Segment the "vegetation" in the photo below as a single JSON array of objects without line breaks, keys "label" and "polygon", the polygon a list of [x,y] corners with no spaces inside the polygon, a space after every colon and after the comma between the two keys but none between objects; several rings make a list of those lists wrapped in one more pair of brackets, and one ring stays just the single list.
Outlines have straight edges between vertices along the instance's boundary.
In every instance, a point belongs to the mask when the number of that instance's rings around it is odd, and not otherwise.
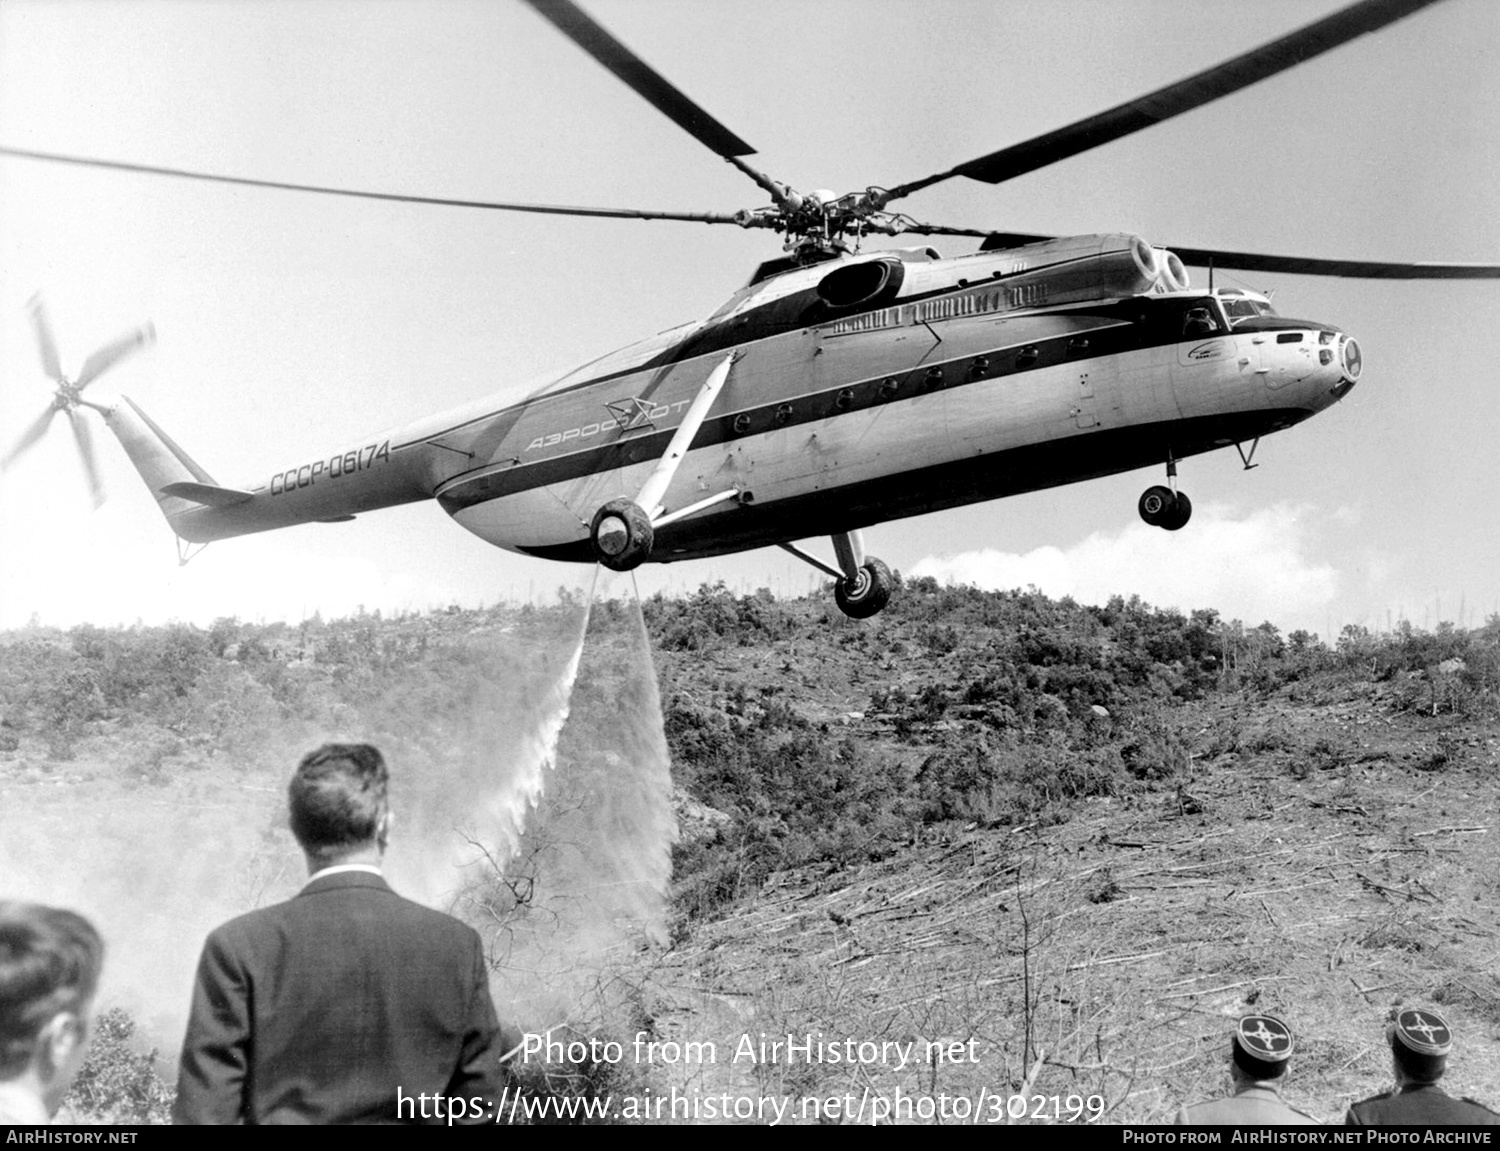
[{"label": "vegetation", "polygon": [[[1328,675],[1394,684],[1404,708],[1469,712],[1492,708],[1500,681],[1500,617],[1471,632],[1444,624],[1431,634],[1405,623],[1386,635],[1349,625],[1331,646],[1315,635],[1223,620],[1211,609],[1184,614],[1117,597],[1096,608],[1022,591],[993,593],[908,579],[886,612],[872,621],[851,624],[821,599],[778,601],[766,592],[737,597],[718,583],[679,601],[656,596],[643,605],[652,647],[657,652],[665,730],[678,789],[731,819],[721,834],[681,844],[675,862],[683,913],[697,917],[756,888],[773,870],[819,861],[837,864],[881,857],[931,825],[953,820],[1016,824],[1065,818],[1071,800],[1169,781],[1187,764],[1188,746],[1172,720],[1176,704],[1217,693],[1269,694]],[[386,620],[374,615],[293,625],[220,619],[210,626],[31,628],[0,637],[0,757],[43,748],[42,764],[70,761],[85,740],[127,734],[134,773],[156,785],[223,755],[252,763],[274,757],[295,733],[349,730],[370,714],[398,733],[412,716],[455,713],[470,701],[463,682],[481,672],[473,637],[556,627],[572,597],[557,609],[458,609]],[[595,631],[628,627],[623,604],[608,601],[597,610]],[[267,748],[264,734],[293,733]]]},{"label": "vegetation", "polygon": [[172,1093],[158,1073],[155,1049],[141,1052],[134,1043],[136,1024],[127,1012],[119,1008],[108,1008],[94,1018],[90,1049],[70,1091],[69,1102],[75,1109],[99,1122],[126,1124],[160,1124],[169,1122]]},{"label": "vegetation", "polygon": [[[1182,711],[1191,703],[1280,699],[1315,704],[1355,685],[1378,687],[1390,709],[1426,715],[1494,716],[1500,692],[1500,616],[1475,630],[1348,627],[1335,639],[1224,620],[1211,609],[1184,614],[1117,597],[1099,607],[1049,599],[1036,591],[986,592],[907,579],[885,613],[870,622],[848,622],[823,598],[778,601],[767,592],[737,596],[718,583],[681,600],[655,596],[643,604],[678,800],[712,816],[680,840],[673,857],[675,930],[680,938],[786,869],[813,866],[833,870],[879,861],[952,828],[1045,827],[1064,823],[1084,799],[1163,792],[1186,796],[1194,758],[1248,750],[1285,755],[1289,773],[1329,770],[1347,763],[1349,752],[1334,735],[1312,739],[1237,717],[1189,732]],[[250,766],[285,764],[288,750],[323,732],[367,731],[374,740],[416,740],[417,720],[461,724],[474,679],[494,678],[485,650],[565,631],[578,606],[567,594],[557,608],[507,607],[268,625],[223,618],[210,626],[29,628],[0,636],[0,771],[50,772],[103,744],[142,787],[164,786],[213,762]],[[129,1121],[160,1118],[166,1097],[148,1056],[133,1049],[131,1019],[116,1010],[102,1016],[95,1052],[74,1094],[89,1113]],[[629,677],[584,669],[574,707],[593,726],[647,698]],[[591,641],[607,645],[639,625],[625,603],[596,604]],[[562,751],[595,772],[612,770],[603,751],[565,743]],[[1116,898],[1107,872],[1085,894],[1095,904]],[[524,914],[526,895],[511,876],[506,913]],[[1448,752],[1440,743],[1429,766],[1440,769]]]}]

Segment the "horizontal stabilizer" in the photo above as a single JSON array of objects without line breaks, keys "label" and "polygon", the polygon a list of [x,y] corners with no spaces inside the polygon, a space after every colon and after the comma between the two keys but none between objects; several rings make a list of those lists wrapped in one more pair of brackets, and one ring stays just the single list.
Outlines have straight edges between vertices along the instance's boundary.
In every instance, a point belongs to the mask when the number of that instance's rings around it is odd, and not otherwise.
[{"label": "horizontal stabilizer", "polygon": [[354,521],[355,517],[352,513],[343,515],[321,518],[316,522],[325,523],[341,523]]},{"label": "horizontal stabilizer", "polygon": [[253,498],[253,493],[204,483],[182,481],[167,484],[160,489],[162,494],[182,498],[199,504],[217,508],[231,506],[249,501]]}]

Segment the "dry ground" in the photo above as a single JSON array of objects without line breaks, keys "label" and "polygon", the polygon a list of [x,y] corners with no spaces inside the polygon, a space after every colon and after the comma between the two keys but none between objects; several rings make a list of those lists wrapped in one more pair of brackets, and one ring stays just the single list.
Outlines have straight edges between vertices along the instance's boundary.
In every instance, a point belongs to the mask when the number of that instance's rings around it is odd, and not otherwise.
[{"label": "dry ground", "polygon": [[[674,1083],[701,1091],[762,1091],[807,1095],[1012,1092],[1034,1068],[1031,1094],[1102,1096],[1108,1122],[1170,1122],[1178,1105],[1223,1092],[1230,1024],[1251,1009],[1285,1017],[1299,1038],[1286,1098],[1321,1120],[1338,1122],[1348,1104],[1389,1085],[1382,1023],[1391,1004],[1439,1004],[1460,1037],[1446,1085],[1458,1092],[1500,1105],[1500,980],[1496,980],[1500,724],[1393,709],[1394,693],[1383,685],[1355,684],[1328,700],[1193,704],[1184,714],[1197,750],[1189,780],[1080,806],[1066,824],[958,829],[856,870],[787,872],[736,913],[701,928],[646,977],[660,1036],[716,1041],[719,1061],[676,1066]],[[727,1057],[741,1038],[809,1034],[830,1041],[974,1040],[978,1061],[898,1069],[890,1058],[863,1064],[730,1064]]]}]

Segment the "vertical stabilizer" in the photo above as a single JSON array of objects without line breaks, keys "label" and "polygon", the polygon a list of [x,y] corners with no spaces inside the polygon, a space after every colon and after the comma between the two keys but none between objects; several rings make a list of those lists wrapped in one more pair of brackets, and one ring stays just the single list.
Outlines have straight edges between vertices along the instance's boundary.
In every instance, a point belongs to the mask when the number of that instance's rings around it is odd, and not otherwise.
[{"label": "vertical stabilizer", "polygon": [[213,478],[143,411],[127,397],[121,396],[113,406],[100,408],[110,429],[116,436],[157,502],[169,524],[174,526],[175,516],[198,506],[199,502],[168,492],[171,485],[184,484],[218,487]]}]

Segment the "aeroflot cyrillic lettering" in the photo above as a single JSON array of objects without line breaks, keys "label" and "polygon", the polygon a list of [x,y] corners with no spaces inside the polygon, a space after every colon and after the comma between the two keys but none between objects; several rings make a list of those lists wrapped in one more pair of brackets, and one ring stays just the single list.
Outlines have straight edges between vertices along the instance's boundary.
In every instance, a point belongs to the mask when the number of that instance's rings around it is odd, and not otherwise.
[{"label": "aeroflot cyrillic lettering", "polygon": [[370,468],[376,464],[389,461],[390,446],[388,440],[378,444],[371,444],[359,449],[318,460],[272,475],[269,487],[271,496],[314,485],[320,477],[337,478]]},{"label": "aeroflot cyrillic lettering", "polygon": [[[575,439],[585,439],[618,427],[626,428],[629,421],[622,418],[610,418],[565,431],[535,437],[526,447],[526,451],[556,446]],[[660,404],[649,409],[648,418],[656,420],[687,407],[691,402],[691,398],[668,404]]]}]

